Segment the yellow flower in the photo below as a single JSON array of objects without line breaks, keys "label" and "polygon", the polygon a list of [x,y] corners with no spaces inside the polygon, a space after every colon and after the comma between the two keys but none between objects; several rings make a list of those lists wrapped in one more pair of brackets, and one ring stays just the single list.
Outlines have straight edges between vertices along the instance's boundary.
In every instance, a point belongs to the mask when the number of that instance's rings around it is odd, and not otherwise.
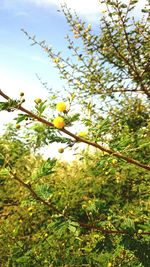
[{"label": "yellow flower", "polygon": [[78,136],[83,137],[87,136],[87,132],[82,131],[78,133]]},{"label": "yellow flower", "polygon": [[60,129],[64,127],[65,125],[64,119],[61,117],[60,116],[56,117],[53,121],[53,123],[55,127]]},{"label": "yellow flower", "polygon": [[37,98],[33,101],[37,104],[40,104],[42,102],[41,98]]},{"label": "yellow flower", "polygon": [[112,164],[116,164],[117,162],[116,158],[115,160],[114,158],[112,161]]},{"label": "yellow flower", "polygon": [[77,30],[73,30],[74,35],[77,35],[78,33],[78,31]]},{"label": "yellow flower", "polygon": [[91,40],[91,36],[89,35],[88,34],[86,38],[88,38],[86,39],[90,41]]},{"label": "yellow flower", "polygon": [[60,58],[54,58],[53,61],[55,63],[59,63],[60,62]]},{"label": "yellow flower", "polygon": [[81,85],[81,82],[80,81],[76,79],[75,81],[74,79],[74,83],[77,85]]},{"label": "yellow flower", "polygon": [[88,26],[89,31],[90,30],[91,30],[92,25],[90,23]]},{"label": "yellow flower", "polygon": [[59,102],[58,104],[57,102],[56,109],[61,112],[67,111],[66,110],[66,104],[63,102]]},{"label": "yellow flower", "polygon": [[81,24],[77,24],[76,26],[80,31],[82,28]]}]

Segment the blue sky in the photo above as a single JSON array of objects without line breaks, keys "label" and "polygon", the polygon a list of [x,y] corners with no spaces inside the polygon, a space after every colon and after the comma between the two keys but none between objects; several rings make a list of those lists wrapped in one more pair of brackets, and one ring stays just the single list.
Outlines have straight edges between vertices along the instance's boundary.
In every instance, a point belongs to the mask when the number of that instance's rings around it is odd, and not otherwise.
[{"label": "blue sky", "polygon": [[[40,83],[35,74],[37,73],[42,79],[43,81],[48,82],[49,87],[52,87],[58,89],[62,87],[62,83],[58,76],[57,71],[49,60],[46,54],[37,46],[30,46],[30,43],[25,35],[21,32],[21,28],[25,29],[31,36],[35,34],[38,40],[46,40],[46,43],[50,44],[58,50],[67,53],[66,42],[64,37],[68,32],[68,26],[64,17],[65,16],[56,10],[60,7],[60,3],[65,2],[62,0],[0,0],[0,88],[11,97],[17,97],[20,91],[24,91],[26,96],[27,101],[25,106],[30,107],[36,97],[47,98],[47,93]],[[76,10],[79,15],[87,21],[87,23],[92,23],[92,24],[96,30],[97,24],[97,19],[104,7],[99,5],[98,0],[65,0],[69,7]],[[1,112],[0,129],[2,129],[4,124],[8,122],[13,114]],[[139,8],[143,3],[147,0],[139,0]],[[122,1],[126,2],[129,0],[124,0]]]},{"label": "blue sky", "polygon": [[[1,57],[0,67],[8,71],[8,70],[26,74],[28,73],[33,78],[35,72],[39,71],[45,76],[53,70],[48,68],[51,67],[45,54],[37,47],[31,47],[26,37],[20,30],[22,28],[26,30],[30,34],[36,35],[39,41],[45,39],[47,43],[51,44],[59,50],[62,50],[65,44],[64,36],[68,31],[68,27],[65,20],[64,16],[57,12],[57,5],[52,4],[58,0],[53,1],[43,0],[1,0],[0,13],[0,59]],[[92,12],[88,14],[90,19]]]},{"label": "blue sky", "polygon": [[[49,86],[55,87],[56,89],[62,86],[62,82],[58,79],[57,71],[53,66],[44,52],[38,46],[30,46],[30,43],[27,38],[21,30],[21,28],[25,29],[30,35],[36,35],[38,40],[45,40],[59,51],[63,51],[66,46],[65,36],[68,32],[68,26],[64,17],[61,13],[57,11],[62,0],[1,0],[0,11],[0,88],[13,97],[16,97],[20,91],[25,91],[28,100],[27,105],[36,97],[46,96],[46,93],[36,77],[36,73],[40,75],[44,81],[48,82]],[[94,0],[88,4],[85,0],[81,1],[77,0],[66,0],[68,4],[89,22],[95,22],[99,11],[98,8],[98,1]],[[7,120],[6,115],[5,119]]]},{"label": "blue sky", "polygon": [[[47,93],[38,80],[35,74],[39,74],[43,81],[47,81],[49,86],[58,89],[62,87],[62,82],[58,78],[57,70],[55,69],[45,53],[37,46],[30,46],[30,43],[27,38],[21,30],[21,28],[25,29],[31,36],[35,34],[38,40],[46,40],[46,43],[50,44],[59,51],[63,51],[66,46],[65,36],[68,32],[68,26],[64,17],[58,10],[61,0],[1,0],[0,3],[0,88],[7,94],[12,97],[17,97],[20,91],[24,91],[27,100],[25,106],[30,107],[36,97],[46,98]],[[87,1],[78,1],[80,0],[73,1],[67,0],[69,6],[76,10],[89,23],[93,22],[94,26],[97,20],[98,10],[98,1],[94,0],[87,4]],[[10,121],[14,117],[14,113],[1,112],[0,126],[0,130],[3,130],[3,125]],[[4,99],[0,99],[1,102]],[[72,153],[68,156],[70,157]]]},{"label": "blue sky", "polygon": [[[7,75],[7,78],[10,74],[10,79],[16,80],[17,78],[19,84],[20,77],[26,81],[26,85],[22,82],[22,90],[27,90],[31,80],[37,85],[35,73],[39,73],[44,79],[48,79],[50,85],[54,83],[54,69],[50,63],[47,57],[41,50],[39,47],[31,47],[29,42],[26,37],[20,29],[23,28],[32,35],[35,34],[39,40],[46,39],[48,43],[52,43],[56,47],[61,50],[64,40],[63,35],[67,30],[67,26],[63,17],[58,14],[56,6],[51,5],[47,6],[38,5],[35,3],[30,3],[30,1],[14,1],[12,0],[8,1],[2,0],[3,4],[1,5],[0,12],[0,59],[0,69],[3,76]],[[11,3],[14,2],[14,5]]]},{"label": "blue sky", "polygon": [[[30,43],[25,35],[21,32],[21,28],[25,29],[30,35],[36,35],[38,40],[45,40],[59,51],[63,51],[67,54],[66,42],[64,37],[68,32],[68,26],[62,13],[56,11],[64,0],[0,0],[0,88],[5,91],[11,96],[17,96],[19,91],[25,91],[28,101],[30,101],[36,96],[42,96],[46,93],[36,77],[35,73],[38,73],[42,79],[48,83],[50,87],[60,88],[62,83],[58,78],[57,71],[53,66],[44,52],[38,46],[30,46]],[[98,0],[65,0],[69,7],[76,10],[79,15],[85,19],[88,23],[92,23],[96,29],[97,18],[105,6],[99,5]],[[139,0],[139,6],[140,6],[147,0]],[[126,2],[129,0],[123,0]]]}]

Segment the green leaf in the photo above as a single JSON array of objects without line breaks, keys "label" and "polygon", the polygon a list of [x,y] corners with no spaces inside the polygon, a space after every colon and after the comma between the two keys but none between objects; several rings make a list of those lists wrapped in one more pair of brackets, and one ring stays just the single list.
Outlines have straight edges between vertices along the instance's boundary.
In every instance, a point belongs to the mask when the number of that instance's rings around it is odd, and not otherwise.
[{"label": "green leaf", "polygon": [[7,110],[9,106],[9,103],[7,102],[0,102],[0,111],[5,110]]},{"label": "green leaf", "polygon": [[48,158],[46,162],[44,162],[39,172],[38,173],[38,177],[46,176],[51,174],[54,173],[53,169],[55,166],[57,161],[54,157],[53,159],[49,158]]},{"label": "green leaf", "polygon": [[16,123],[19,123],[29,118],[29,116],[25,114],[18,114],[18,117],[16,119],[15,117]]}]

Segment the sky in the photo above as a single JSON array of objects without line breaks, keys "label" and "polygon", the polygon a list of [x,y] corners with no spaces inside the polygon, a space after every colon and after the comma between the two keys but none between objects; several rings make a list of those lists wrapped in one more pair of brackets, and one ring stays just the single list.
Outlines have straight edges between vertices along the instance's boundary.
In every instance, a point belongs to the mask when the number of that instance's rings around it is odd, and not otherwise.
[{"label": "sky", "polygon": [[[28,32],[31,36],[35,34],[38,40],[46,40],[46,43],[51,45],[59,51],[63,50],[67,51],[65,37],[69,29],[65,19],[62,13],[58,12],[61,3],[64,3],[64,0],[0,0],[0,87],[5,93],[14,98],[18,96],[21,91],[25,92],[26,100],[26,107],[30,107],[36,97],[46,98],[48,94],[39,81],[36,76],[37,73],[41,77],[43,81],[48,83],[48,86],[58,89],[62,88],[62,82],[58,78],[58,73],[49,60],[46,54],[37,46],[31,46],[29,41],[25,35],[21,30],[22,28]],[[89,23],[91,23],[96,28],[98,26],[97,22],[100,14],[104,7],[99,5],[98,0],[65,0],[68,6],[75,10],[83,18]],[[3,128],[3,125],[9,121],[13,114],[10,117],[10,113],[2,112],[0,121],[0,133]],[[144,4],[145,0],[139,0],[139,7]]]},{"label": "sky", "polygon": [[[62,13],[58,12],[60,5],[64,1],[50,0],[0,0],[0,88],[11,97],[17,97],[21,91],[24,91],[27,100],[25,106],[29,108],[35,102],[33,102],[36,97],[46,98],[48,94],[39,81],[36,76],[37,73],[41,77],[43,81],[48,83],[48,86],[58,89],[62,87],[62,82],[58,78],[58,73],[49,60],[46,54],[37,46],[31,46],[29,41],[21,30],[22,28],[27,31],[31,35],[36,35],[38,40],[46,40],[46,43],[50,44],[60,52],[66,45],[65,36],[68,32],[68,26]],[[67,4],[73,9],[74,9],[89,23],[96,23],[99,10],[98,0],[89,1],[71,0],[73,1],[67,0]],[[14,113],[0,112],[0,133],[6,124],[14,117]],[[55,151],[60,145],[55,146],[55,148],[51,146],[51,150]],[[70,158],[72,153],[67,152],[66,158]],[[0,102],[4,99],[0,98]]]},{"label": "sky", "polygon": [[[16,97],[20,91],[24,91],[29,102],[36,97],[46,96],[47,94],[40,83],[36,76],[37,73],[41,77],[43,81],[48,82],[49,87],[54,87],[58,89],[62,86],[62,82],[58,78],[57,70],[53,66],[45,53],[37,46],[31,46],[29,40],[21,30],[22,28],[28,32],[31,36],[36,35],[38,40],[46,40],[46,44],[51,44],[58,51],[62,51],[66,45],[65,36],[68,32],[68,26],[64,17],[63,14],[57,11],[60,6],[61,0],[0,0],[0,88],[13,97]],[[76,9],[79,14],[83,16],[89,21],[96,21],[96,17],[98,13],[98,0],[89,1],[75,1],[65,0],[71,7]]]}]

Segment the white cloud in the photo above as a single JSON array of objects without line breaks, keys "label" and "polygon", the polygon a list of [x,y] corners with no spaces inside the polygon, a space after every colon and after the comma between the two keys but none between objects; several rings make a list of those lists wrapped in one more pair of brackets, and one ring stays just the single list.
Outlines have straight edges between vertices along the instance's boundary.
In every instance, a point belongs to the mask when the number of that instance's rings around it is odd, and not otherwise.
[{"label": "white cloud", "polygon": [[99,0],[94,0],[90,1],[84,0],[80,1],[82,0],[26,0],[26,1],[40,5],[45,6],[50,5],[54,5],[58,7],[60,7],[60,4],[66,3],[68,6],[69,7],[76,10],[78,12],[82,14],[87,14],[98,13],[100,9],[100,5],[98,1]]},{"label": "white cloud", "polygon": [[[62,4],[66,3],[68,7],[75,11],[80,15],[86,18],[89,22],[94,22],[92,23],[98,22],[98,19],[101,13],[101,11],[106,10],[106,8],[105,4],[100,4],[100,1],[98,0],[55,0],[23,0],[26,2],[35,4],[40,6],[47,7],[55,6],[59,9],[61,4]],[[135,12],[134,10],[135,15],[138,15],[140,11],[141,8],[145,6],[146,3],[148,3],[148,0],[139,0],[136,6]],[[129,0],[120,0],[124,3],[128,4],[129,2]]]},{"label": "white cloud", "polygon": [[[75,10],[78,14],[83,16],[88,20],[92,22],[94,22],[98,21],[98,18],[101,13],[101,11],[106,9],[105,6],[105,4],[100,4],[100,1],[98,0],[12,0],[1,0],[2,2],[0,6],[0,9],[6,8],[10,8],[13,9],[20,6],[18,5],[24,3],[30,4],[28,3],[34,4],[38,6],[45,7],[50,7],[54,6],[59,9],[61,4],[66,3],[68,7],[69,7],[73,10]],[[139,0],[137,4],[137,9],[136,7],[135,13],[139,12],[141,8],[142,7],[147,3],[148,5],[148,0]],[[120,0],[124,3],[128,4],[129,0]],[[25,15],[22,10],[22,15]]]},{"label": "white cloud", "polygon": [[[61,4],[66,3],[68,7],[69,7],[76,10],[78,12],[84,15],[85,14],[95,14],[100,12],[100,10],[102,10],[104,6],[104,4],[100,4],[100,1],[98,0],[91,0],[93,1],[87,0],[51,0],[23,0],[26,2],[30,2],[39,5],[43,6],[54,5],[59,7],[60,5]],[[148,3],[148,0],[139,0],[137,4],[138,7],[140,7]],[[122,0],[122,2],[128,4],[129,0]]]},{"label": "white cloud", "polygon": [[[33,4],[45,7],[50,6],[55,6],[59,8],[61,4],[66,3],[68,7],[75,10],[79,13],[84,15],[93,14],[97,14],[104,8],[104,4],[100,4],[100,1],[98,0],[56,0],[12,0],[1,0],[1,3],[0,8],[12,8],[16,6],[16,5],[24,2],[25,3],[33,3]],[[139,7],[143,7],[147,2],[148,5],[148,0],[138,0],[137,6]],[[120,0],[124,3],[128,4],[129,0]]]}]

